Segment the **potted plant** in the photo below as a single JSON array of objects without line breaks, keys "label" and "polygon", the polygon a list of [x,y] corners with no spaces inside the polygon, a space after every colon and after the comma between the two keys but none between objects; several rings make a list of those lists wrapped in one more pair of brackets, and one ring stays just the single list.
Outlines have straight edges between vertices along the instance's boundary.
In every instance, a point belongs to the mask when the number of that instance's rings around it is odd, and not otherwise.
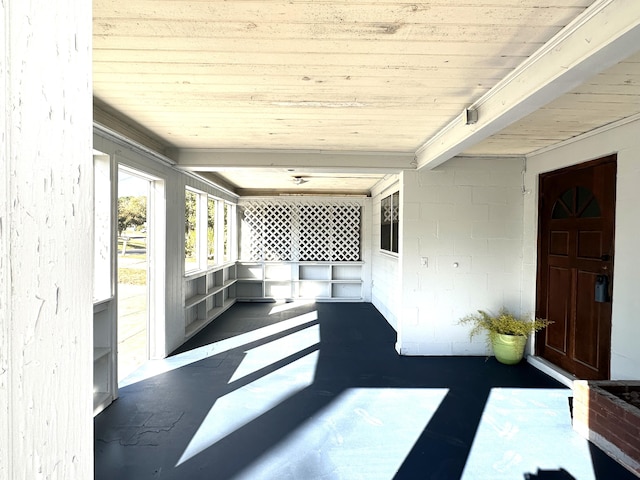
[{"label": "potted plant", "polygon": [[488,332],[487,341],[492,347],[497,360],[502,363],[511,365],[516,364],[522,359],[527,339],[531,333],[544,329],[552,322],[545,319],[534,318],[530,319],[525,316],[516,316],[503,307],[497,315],[481,310],[474,314],[467,315],[460,320],[459,324],[471,325],[470,338],[484,331]]}]

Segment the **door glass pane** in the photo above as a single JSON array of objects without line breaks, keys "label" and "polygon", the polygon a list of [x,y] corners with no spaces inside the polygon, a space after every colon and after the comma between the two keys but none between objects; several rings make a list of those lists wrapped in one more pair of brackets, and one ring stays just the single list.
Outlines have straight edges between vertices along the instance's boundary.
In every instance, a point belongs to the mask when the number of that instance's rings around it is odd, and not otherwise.
[{"label": "door glass pane", "polygon": [[565,206],[561,201],[557,201],[554,206],[552,214],[552,219],[564,219],[569,218],[570,214],[566,207]]},{"label": "door glass pane", "polygon": [[599,205],[593,193],[588,188],[580,186],[577,189],[576,195],[578,208],[576,213],[581,218],[593,218],[600,217],[601,214]]},{"label": "door glass pane", "polygon": [[572,217],[587,218],[596,218],[601,216],[601,212],[599,204],[597,200],[590,189],[582,186],[577,186],[566,190],[554,205],[552,213],[552,219],[564,219]]},{"label": "door glass pane", "polygon": [[555,202],[552,214],[552,219],[565,219],[570,217],[574,212],[574,189],[572,188],[563,193],[559,199]]},{"label": "door glass pane", "polygon": [[148,204],[151,182],[121,167],[118,174],[118,255],[117,259],[118,275],[118,320],[117,324],[118,350],[118,381],[122,380],[144,363],[148,358],[148,312],[149,294],[148,271],[149,266],[148,235]]},{"label": "door glass pane", "polygon": [[599,204],[594,196],[589,203],[579,216],[582,218],[596,218],[601,217],[601,212]]}]

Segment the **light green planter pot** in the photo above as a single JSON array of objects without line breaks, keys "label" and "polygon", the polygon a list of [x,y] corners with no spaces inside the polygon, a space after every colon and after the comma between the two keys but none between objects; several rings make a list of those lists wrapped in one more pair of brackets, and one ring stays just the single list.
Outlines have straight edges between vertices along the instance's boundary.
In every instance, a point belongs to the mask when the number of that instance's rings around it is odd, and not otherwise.
[{"label": "light green planter pot", "polygon": [[523,357],[524,353],[524,349],[527,341],[527,336],[496,334],[492,336],[492,344],[495,356],[498,361],[504,364],[513,365],[519,363]]}]

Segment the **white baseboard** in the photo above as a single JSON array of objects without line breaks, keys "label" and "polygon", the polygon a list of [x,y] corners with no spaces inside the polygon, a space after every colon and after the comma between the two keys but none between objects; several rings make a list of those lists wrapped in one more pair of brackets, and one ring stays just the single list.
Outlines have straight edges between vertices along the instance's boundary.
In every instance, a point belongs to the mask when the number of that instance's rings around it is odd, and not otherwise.
[{"label": "white baseboard", "polygon": [[531,355],[527,357],[528,363],[544,373],[548,375],[569,388],[573,388],[573,382],[576,378],[575,376],[546,360],[540,357]]}]

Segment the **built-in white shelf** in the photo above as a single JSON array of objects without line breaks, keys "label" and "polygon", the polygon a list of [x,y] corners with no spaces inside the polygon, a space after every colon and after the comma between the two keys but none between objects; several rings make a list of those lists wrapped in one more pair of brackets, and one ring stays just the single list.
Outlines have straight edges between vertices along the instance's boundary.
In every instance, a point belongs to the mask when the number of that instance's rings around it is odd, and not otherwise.
[{"label": "built-in white shelf", "polygon": [[93,395],[94,416],[96,415],[109,405],[117,396],[116,357],[117,353],[116,342],[116,318],[115,297],[111,297],[94,302],[93,313]]},{"label": "built-in white shelf", "polygon": [[185,341],[199,331],[234,304],[236,300],[237,267],[235,263],[229,263],[224,265],[209,268],[200,272],[190,274],[185,277],[185,298],[184,302],[185,314]]},{"label": "built-in white shelf", "polygon": [[363,301],[363,262],[238,262],[236,291],[238,300],[253,301],[279,299],[312,299],[320,301]]}]

